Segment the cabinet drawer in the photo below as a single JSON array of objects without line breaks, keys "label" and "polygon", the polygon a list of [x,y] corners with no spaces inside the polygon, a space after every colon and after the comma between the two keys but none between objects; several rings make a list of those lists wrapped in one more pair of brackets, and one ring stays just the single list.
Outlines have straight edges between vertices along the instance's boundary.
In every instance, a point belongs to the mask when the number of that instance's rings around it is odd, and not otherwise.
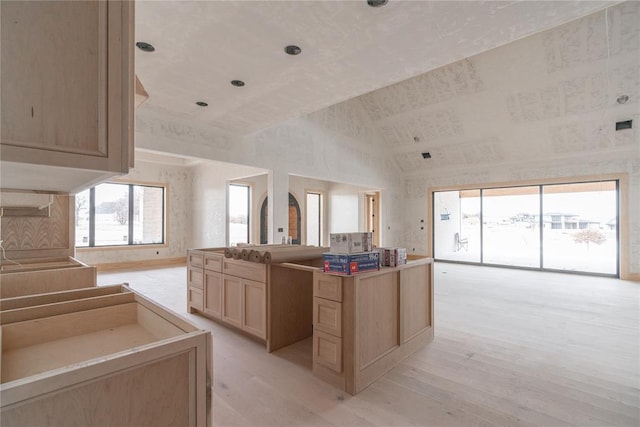
[{"label": "cabinet drawer", "polygon": [[331,369],[338,373],[342,373],[342,339],[319,331],[314,331],[313,338],[313,359],[314,363],[318,363]]},{"label": "cabinet drawer", "polygon": [[223,262],[223,272],[224,274],[261,282],[266,282],[266,264],[255,263],[247,261],[225,258]]},{"label": "cabinet drawer", "polygon": [[314,330],[319,330],[338,337],[342,337],[342,305],[341,303],[321,298],[314,297],[313,314],[313,324]]},{"label": "cabinet drawer", "polygon": [[315,273],[314,278],[314,296],[338,302],[342,302],[342,277],[320,273]]},{"label": "cabinet drawer", "polygon": [[202,289],[192,287],[188,287],[188,305],[193,308],[200,310],[203,310],[204,306],[204,302],[203,293]]},{"label": "cabinet drawer", "polygon": [[203,277],[203,270],[199,268],[188,267],[187,270],[188,277],[187,280],[187,285],[190,287],[195,287],[203,290],[204,275]]},{"label": "cabinet drawer", "polygon": [[222,272],[222,263],[224,258],[224,254],[212,253],[206,253],[204,256],[204,269],[217,272]]},{"label": "cabinet drawer", "polygon": [[187,262],[190,267],[198,267],[202,268],[204,263],[204,254],[197,252],[188,251],[188,258]]}]

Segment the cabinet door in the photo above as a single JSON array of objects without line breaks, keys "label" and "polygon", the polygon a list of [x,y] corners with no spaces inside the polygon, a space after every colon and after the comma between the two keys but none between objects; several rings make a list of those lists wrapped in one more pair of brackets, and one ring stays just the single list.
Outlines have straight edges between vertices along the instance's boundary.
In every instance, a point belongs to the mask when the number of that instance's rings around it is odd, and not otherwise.
[{"label": "cabinet door", "polygon": [[204,307],[204,312],[216,318],[222,318],[222,273],[205,271]]},{"label": "cabinet door", "polygon": [[204,281],[203,271],[201,268],[197,268],[187,267],[187,286],[192,287],[203,289]]},{"label": "cabinet door", "polygon": [[[29,172],[43,174],[40,178],[43,188],[53,185],[45,180],[59,181],[62,189],[76,188],[96,177],[87,171],[109,171],[111,175],[128,172],[129,147],[133,142],[133,102],[134,86],[133,59],[134,37],[133,33],[134,1],[59,1],[30,1],[0,2],[1,50],[0,73],[2,97],[1,110],[1,156],[3,161],[31,164]],[[60,166],[70,168],[81,168],[85,172],[57,171],[55,180],[49,174],[33,165]],[[3,186],[15,189],[11,174],[3,175]],[[20,185],[19,177],[14,180]]]},{"label": "cabinet door", "polygon": [[242,286],[242,279],[233,276],[223,275],[222,286],[222,320],[241,329],[242,321],[242,310],[243,306],[242,301],[242,295],[243,291]]},{"label": "cabinet door", "polygon": [[243,279],[243,296],[244,310],[242,320],[242,329],[262,339],[266,339],[266,283]]},{"label": "cabinet door", "polygon": [[[189,309],[193,308],[199,310],[203,310],[203,294],[202,289],[192,287],[188,287],[188,305]],[[191,310],[188,311],[191,312]]]}]

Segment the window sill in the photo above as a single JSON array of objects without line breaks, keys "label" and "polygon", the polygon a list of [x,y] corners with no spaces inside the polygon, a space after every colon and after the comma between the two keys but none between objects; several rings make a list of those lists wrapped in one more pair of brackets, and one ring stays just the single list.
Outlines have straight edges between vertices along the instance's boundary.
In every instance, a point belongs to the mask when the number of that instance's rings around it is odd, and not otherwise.
[{"label": "window sill", "polygon": [[169,247],[168,242],[164,244],[159,244],[137,245],[132,245],[110,246],[86,247],[76,247],[76,252],[84,252],[103,251],[105,250],[109,251],[116,250],[136,250],[147,249],[154,250],[167,248]]}]

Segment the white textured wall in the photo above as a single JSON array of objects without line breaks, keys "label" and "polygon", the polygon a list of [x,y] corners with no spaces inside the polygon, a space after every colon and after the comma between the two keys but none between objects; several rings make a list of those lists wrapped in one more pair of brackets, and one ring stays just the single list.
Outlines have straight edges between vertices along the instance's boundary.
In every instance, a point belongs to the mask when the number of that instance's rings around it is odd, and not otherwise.
[{"label": "white textured wall", "polygon": [[159,184],[167,186],[168,201],[167,199],[168,210],[166,214],[167,221],[166,246],[162,247],[146,247],[102,248],[76,249],[76,257],[84,262],[92,265],[99,264],[179,257],[186,256],[186,249],[190,246],[191,236],[192,210],[190,209],[192,192],[192,172],[190,168],[185,166],[178,166],[138,161],[129,174],[120,178],[122,180],[137,183]]},{"label": "white textured wall", "polygon": [[[381,193],[381,245],[407,246],[417,253],[427,253],[427,192],[429,187],[460,186],[617,173],[629,174],[629,247],[627,255],[632,273],[640,274],[640,142],[637,128],[640,122],[640,2],[626,2],[573,22],[437,69],[414,78],[243,137],[226,134],[206,125],[140,109],[137,115],[137,145],[142,148],[269,169],[274,177],[284,177],[290,174],[378,189]],[[195,229],[211,234],[204,241],[220,242],[219,231],[202,217]],[[633,118],[635,129],[619,132],[613,131],[615,121]],[[289,180],[277,179],[276,200],[283,200],[289,189]],[[280,209],[272,220],[279,224],[286,224],[285,209]],[[625,106],[616,103],[617,96],[624,93],[631,98]],[[420,154],[428,150],[433,157],[425,161]],[[202,184],[193,195],[207,188]]]},{"label": "white textured wall", "polygon": [[[385,219],[389,221],[389,226],[399,230],[402,219],[400,212],[403,181],[395,162],[390,158],[388,149],[384,147],[361,104],[356,101],[347,101],[302,118],[292,120],[246,137],[227,135],[198,123],[185,121],[140,110],[137,116],[137,147],[169,153],[238,164],[274,171],[275,176],[297,175],[319,180],[353,184],[358,187],[376,188],[394,195],[394,204],[383,209],[382,219],[385,230]],[[205,172],[203,167],[198,166],[194,184],[194,199],[205,193],[204,201],[194,203],[194,246],[217,245],[223,241],[224,228],[220,228],[220,194],[207,187],[219,182],[225,171],[222,167]],[[272,224],[287,224],[286,210],[282,210],[279,217],[272,219]],[[290,189],[290,178],[284,188],[276,188],[281,193],[287,194]],[[238,177],[243,175],[233,175],[226,178]],[[303,199],[303,193],[295,196]],[[208,178],[201,177],[206,172]]]},{"label": "white textured wall", "polygon": [[[393,153],[407,180],[404,192],[404,222],[401,245],[416,249],[415,253],[426,253],[428,236],[420,227],[420,220],[427,218],[427,192],[430,187],[455,186],[592,176],[614,173],[628,174],[630,182],[628,210],[630,246],[627,254],[631,273],[640,274],[640,95],[640,2],[627,2],[573,22],[458,62],[359,98]],[[615,121],[634,119],[634,129],[615,132]],[[626,105],[617,104],[616,97],[626,93],[630,98]],[[432,159],[423,160],[420,152],[431,152]]]},{"label": "white textured wall", "polygon": [[[191,231],[193,235],[192,243],[190,247],[195,248],[218,247],[226,246],[227,208],[227,185],[232,180],[245,181],[237,178],[251,176],[261,172],[255,168],[237,165],[214,162],[203,162],[193,167],[193,193],[191,202],[188,206],[192,211],[192,226]],[[245,182],[250,183],[250,179]]]}]

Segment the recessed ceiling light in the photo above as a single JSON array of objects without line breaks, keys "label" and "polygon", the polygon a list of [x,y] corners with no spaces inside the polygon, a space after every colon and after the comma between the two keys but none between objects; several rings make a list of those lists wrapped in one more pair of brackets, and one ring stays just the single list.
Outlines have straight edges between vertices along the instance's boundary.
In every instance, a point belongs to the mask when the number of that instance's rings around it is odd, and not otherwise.
[{"label": "recessed ceiling light", "polygon": [[625,104],[629,99],[629,96],[625,94],[618,96],[617,101],[617,103],[621,104]]},{"label": "recessed ceiling light", "polygon": [[239,80],[232,80],[231,83],[233,86],[240,87],[244,86],[246,84],[243,81]]},{"label": "recessed ceiling light", "polygon": [[201,107],[207,107],[209,103],[201,101],[197,101],[196,104],[197,105]]},{"label": "recessed ceiling light", "polygon": [[290,55],[297,55],[301,53],[301,49],[299,46],[293,45],[289,45],[284,48],[285,52]]},{"label": "recessed ceiling light", "polygon": [[388,2],[388,0],[367,0],[367,4],[372,7],[380,7],[386,5]]},{"label": "recessed ceiling light", "polygon": [[139,49],[145,52],[153,52],[155,51],[155,47],[152,45],[148,43],[144,42],[137,42],[136,45]]},{"label": "recessed ceiling light", "polygon": [[429,152],[423,152],[422,155],[423,159],[427,159],[432,157],[431,156]]}]

